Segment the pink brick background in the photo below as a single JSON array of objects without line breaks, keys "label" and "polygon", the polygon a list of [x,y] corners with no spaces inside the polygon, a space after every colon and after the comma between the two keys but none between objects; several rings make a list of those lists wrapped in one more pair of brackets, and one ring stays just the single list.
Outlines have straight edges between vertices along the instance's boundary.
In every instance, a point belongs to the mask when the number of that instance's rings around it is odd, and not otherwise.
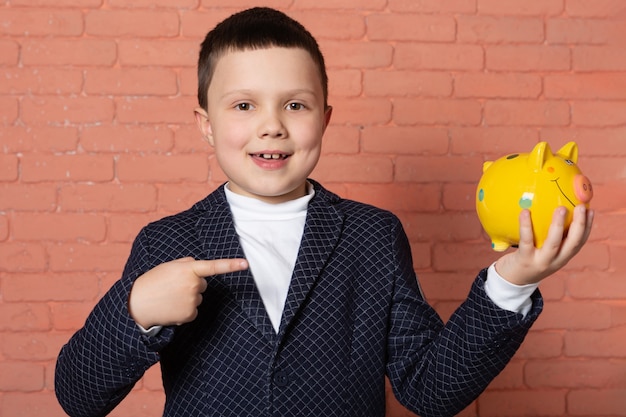
[{"label": "pink brick background", "polygon": [[[268,0],[263,3],[285,11],[305,24],[319,40],[328,63],[334,119],[325,139],[324,154],[314,176],[339,194],[390,209],[402,219],[414,248],[415,264],[427,296],[444,318],[462,301],[477,270],[495,259],[474,212],[474,191],[484,161],[511,152],[527,152],[541,139],[556,148],[573,139],[581,147],[579,165],[594,182],[597,219],[590,243],[567,268],[541,285],[547,307],[517,355],[486,392],[460,415],[468,417],[541,416],[602,417],[626,416],[626,99],[626,3],[618,0]],[[234,11],[259,4],[249,0],[0,0],[0,417],[63,417],[53,393],[53,368],[58,350],[81,324],[95,303],[119,276],[135,234],[147,222],[188,207],[225,180],[206,144],[201,140],[194,123],[196,77],[194,68],[200,40],[213,25]],[[150,370],[112,417],[159,416],[163,400],[157,367]],[[389,395],[388,417],[412,416]]]}]

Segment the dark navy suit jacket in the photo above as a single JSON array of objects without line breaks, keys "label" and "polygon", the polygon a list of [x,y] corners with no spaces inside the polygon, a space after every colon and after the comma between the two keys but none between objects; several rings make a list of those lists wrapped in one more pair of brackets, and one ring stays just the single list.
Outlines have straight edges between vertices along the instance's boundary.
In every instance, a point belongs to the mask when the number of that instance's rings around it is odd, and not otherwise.
[{"label": "dark navy suit jacket", "polygon": [[385,413],[385,375],[389,376],[395,395],[403,405],[423,416],[452,416],[476,398],[509,361],[542,308],[540,293],[533,294],[533,308],[526,317],[497,308],[484,292],[485,269],[477,276],[467,299],[445,325],[421,295],[413,268],[409,244],[399,220],[391,213],[364,204],[339,198],[314,182],[315,195],[309,205],[303,237],[278,334],[274,331],[249,270],[210,277],[196,321],[177,327],[166,327],[155,337],[144,336],[127,312],[127,301],[134,279],[160,263],[189,256],[199,259],[244,257],[222,187],[189,210],[148,225],[138,235],[121,279],[100,300],[84,325],[61,350],[56,367],[55,388],[60,403],[70,416],[103,416],[115,407],[149,367],[160,361],[166,398],[164,416],[247,416],[382,417]]}]

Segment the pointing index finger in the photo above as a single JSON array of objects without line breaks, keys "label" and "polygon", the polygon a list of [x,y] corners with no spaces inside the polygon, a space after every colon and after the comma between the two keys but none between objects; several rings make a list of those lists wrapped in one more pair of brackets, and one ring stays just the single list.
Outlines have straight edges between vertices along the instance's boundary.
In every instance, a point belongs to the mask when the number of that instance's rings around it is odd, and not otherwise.
[{"label": "pointing index finger", "polygon": [[206,277],[243,270],[248,268],[248,264],[246,260],[241,258],[235,258],[233,259],[200,260],[198,260],[193,262],[192,267],[194,273],[199,277]]}]

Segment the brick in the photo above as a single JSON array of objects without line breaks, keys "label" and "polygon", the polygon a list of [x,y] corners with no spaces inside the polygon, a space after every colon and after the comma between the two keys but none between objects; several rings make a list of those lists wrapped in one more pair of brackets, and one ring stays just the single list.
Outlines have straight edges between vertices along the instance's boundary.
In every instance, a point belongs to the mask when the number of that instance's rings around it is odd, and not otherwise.
[{"label": "brick", "polygon": [[596,302],[584,302],[579,300],[574,302],[557,302],[546,305],[543,312],[534,325],[535,330],[552,329],[569,329],[601,330],[611,327],[611,309],[609,305]]},{"label": "brick", "polygon": [[3,32],[5,35],[18,36],[79,36],[83,33],[83,20],[81,10],[68,10],[50,9],[46,10],[30,9],[6,8],[0,11],[0,21],[4,22],[3,27]]},{"label": "brick", "polygon": [[479,125],[482,119],[482,108],[481,104],[478,100],[464,99],[439,99],[399,98],[394,100],[393,119],[398,125],[413,125],[417,124],[430,125],[436,124],[451,125]]},{"label": "brick", "polygon": [[202,136],[196,124],[187,124],[185,125],[179,125],[172,128],[172,131],[174,135],[173,145],[175,150],[180,153],[204,153],[211,156],[214,152],[213,149]]},{"label": "brick", "polygon": [[5,358],[15,360],[34,361],[44,361],[55,360],[61,347],[66,343],[69,338],[67,334],[57,333],[27,332],[20,332],[18,333],[5,333],[0,341],[0,349]]},{"label": "brick", "polygon": [[[88,126],[83,129],[81,133],[80,143],[83,149],[89,152],[160,152],[173,150],[174,144],[174,132],[170,129],[161,125],[121,125],[108,125]],[[193,127],[197,133],[197,128]],[[198,140],[200,136],[198,132]]]},{"label": "brick", "polygon": [[20,51],[20,47],[18,43],[12,40],[8,40],[0,39],[0,65],[7,66],[13,66],[17,65],[19,58]]},{"label": "brick", "polygon": [[432,12],[439,13],[461,13],[474,14],[476,11],[476,0],[452,0],[444,2],[437,0],[388,0],[388,8],[394,12],[423,12],[428,13]]},{"label": "brick", "polygon": [[363,91],[363,79],[362,72],[356,69],[340,69],[327,71],[329,79],[329,98],[331,106],[332,104],[332,98],[336,96],[341,97],[355,97],[360,96]]},{"label": "brick", "polygon": [[545,97],[556,99],[564,98],[577,99],[599,99],[601,100],[626,99],[626,81],[622,73],[586,73],[584,74],[558,75],[547,75],[544,79]]},{"label": "brick", "polygon": [[452,183],[444,183],[442,189],[442,205],[444,209],[456,211],[468,211],[475,212],[476,183],[466,184],[468,183],[459,183],[456,182]]},{"label": "brick", "polygon": [[109,0],[107,4],[115,8],[148,8],[152,7],[165,8],[186,9],[193,8],[197,8],[200,3],[200,0],[182,0],[178,1],[174,4],[169,0]]},{"label": "brick", "polygon": [[381,42],[341,41],[320,41],[320,47],[325,57],[329,69],[348,69],[359,68],[363,69],[382,68],[386,68],[392,63],[393,47],[387,43]]},{"label": "brick", "polygon": [[176,11],[158,10],[145,10],[96,10],[88,11],[85,15],[85,31],[87,35],[102,37],[113,37],[117,38],[122,37],[154,37],[163,38],[174,37],[179,34],[180,28],[178,15]]},{"label": "brick", "polygon": [[626,370],[626,362],[622,362],[593,359],[567,359],[565,360],[543,360],[529,361],[524,368],[525,380],[530,388],[558,388],[562,387],[575,388],[605,388],[613,386],[624,386]]},{"label": "brick", "polygon": [[573,271],[569,276],[567,283],[568,294],[575,299],[621,300],[626,299],[626,280],[620,279],[616,279],[615,272],[603,271]]},{"label": "brick", "polygon": [[113,120],[115,110],[113,101],[109,98],[99,97],[46,96],[25,97],[21,104],[21,119],[26,123],[35,125],[40,124],[48,125],[54,123],[60,124],[77,123],[101,123]]},{"label": "brick", "polygon": [[169,95],[174,95],[178,92],[177,79],[176,73],[172,69],[154,68],[126,68],[104,69],[93,68],[85,71],[85,93],[90,94],[123,95],[133,96],[138,95],[162,96]]},{"label": "brick", "polygon": [[482,230],[476,216],[473,212],[443,213],[425,213],[421,212],[414,214],[405,216],[407,226],[407,233],[412,240],[431,242],[446,242],[453,241],[457,242],[470,241],[474,241],[480,238]]},{"label": "brick", "polygon": [[88,155],[79,154],[75,155],[55,155],[33,154],[27,154],[22,157],[21,166],[21,179],[25,182],[74,181],[91,181],[100,182],[113,180],[114,175],[114,164],[112,156]]},{"label": "brick", "polygon": [[137,123],[135,122],[166,124],[172,123],[176,124],[195,123],[193,111],[197,106],[197,100],[193,97],[185,97],[178,96],[174,97],[168,97],[122,98],[115,99],[116,107],[117,121],[121,123]]},{"label": "brick", "polygon": [[[612,21],[601,19],[573,18],[563,18],[547,19],[546,24],[546,39],[549,44],[591,44],[596,45],[613,44],[617,44],[623,39],[626,34],[626,29],[622,21],[618,20]],[[593,8],[592,5],[587,3],[586,9]],[[568,1],[566,5],[571,4]]]},{"label": "brick", "polygon": [[431,303],[439,301],[456,301],[458,304],[466,299],[472,284],[476,277],[470,273],[460,272],[420,272],[418,275],[418,280],[428,302]]},{"label": "brick", "polygon": [[70,301],[93,300],[98,294],[98,280],[89,274],[71,273],[22,273],[18,274],[13,274],[3,280],[3,295],[6,301],[11,302],[36,302],[59,301]]},{"label": "brick", "polygon": [[[46,390],[46,391],[28,393],[8,392],[3,395],[2,408],[9,415],[13,415],[23,417],[38,417],[42,416],[51,417],[65,417],[67,416],[62,409],[57,400],[53,391]],[[39,2],[52,0],[37,0]],[[61,0],[61,2],[69,0]]]},{"label": "brick", "polygon": [[584,0],[567,0],[565,10],[569,16],[590,17],[601,17],[610,18],[618,16],[624,17],[626,13],[626,7],[623,2],[614,0],[597,0],[591,3]]},{"label": "brick", "polygon": [[585,165],[590,158],[594,156],[626,156],[626,149],[622,149],[623,138],[626,137],[626,127],[616,126],[618,127],[604,127],[601,129],[590,127],[579,127],[555,128],[547,127],[539,129],[539,140],[551,143],[557,139],[565,143],[565,141],[575,141],[579,149],[579,160],[578,164],[584,172]]},{"label": "brick", "polygon": [[572,121],[575,125],[582,126],[594,126],[621,127],[626,121],[626,101],[613,101],[609,102],[601,101],[577,101],[572,103]]},{"label": "brick", "polygon": [[[51,326],[50,317],[50,309],[46,304],[40,303],[11,303],[5,298],[5,302],[0,304],[0,331],[7,332],[32,331],[44,331],[49,330]],[[3,280],[6,286],[6,282],[10,280]],[[3,385],[0,378],[0,386]],[[0,369],[2,363],[0,361]]]},{"label": "brick", "polygon": [[158,199],[158,208],[161,212],[172,213],[178,212],[189,208],[198,201],[204,198],[221,184],[221,182],[217,184],[207,183],[187,184],[183,187],[177,184],[165,184],[159,188]]},{"label": "brick", "polygon": [[350,10],[344,11],[339,10],[335,11],[298,10],[289,11],[289,15],[303,24],[318,40],[325,39],[341,40],[358,39],[362,38],[366,33],[369,27],[364,18],[361,14],[354,13]]},{"label": "brick", "polygon": [[537,45],[494,45],[485,47],[486,61],[486,66],[487,70],[508,71],[565,71],[570,69],[570,51],[568,47],[564,46]]},{"label": "brick", "polygon": [[120,181],[139,182],[205,182],[209,175],[209,164],[206,155],[173,155],[138,156],[134,155],[121,155],[117,163],[117,177]]},{"label": "brick", "polygon": [[[113,215],[109,218],[108,237],[107,235],[108,241],[116,243],[131,243],[135,238],[141,229],[150,222],[158,219],[161,217],[157,213],[137,214],[131,214],[124,212],[123,214]],[[201,195],[198,195],[197,201],[201,199]],[[186,207],[190,207],[192,203]]]},{"label": "brick", "polygon": [[626,71],[626,48],[622,45],[611,45],[609,46],[579,46],[572,50],[572,66],[573,70],[578,71]]},{"label": "brick", "polygon": [[0,155],[0,181],[14,181],[18,178],[19,172],[19,158],[15,155]]},{"label": "brick", "polygon": [[576,389],[571,391],[567,396],[568,410],[572,416],[606,415],[619,416],[626,416],[626,389],[622,388],[618,389],[611,389],[603,388],[601,389]]},{"label": "brick", "polygon": [[334,98],[332,103],[333,107],[332,119],[334,123],[341,125],[360,125],[365,126],[377,124],[384,124],[391,121],[392,105],[391,101],[387,98],[378,98],[361,97],[357,98]]},{"label": "brick", "polygon": [[388,127],[372,126],[363,129],[361,142],[363,152],[370,153],[394,154],[407,155],[411,154],[416,155],[445,155],[449,150],[447,129],[443,128],[417,126],[419,127],[401,126],[390,129]]},{"label": "brick", "polygon": [[531,330],[527,335],[522,345],[516,354],[516,357],[526,359],[534,359],[541,358],[545,359],[550,358],[556,358],[562,356],[563,350],[563,337],[561,332],[552,332],[544,331],[540,332]]},{"label": "brick", "polygon": [[56,330],[74,331],[83,326],[88,315],[93,308],[93,302],[65,302],[54,304],[51,309],[51,319],[53,327]]},{"label": "brick", "polygon": [[[206,36],[207,32],[216,26],[221,21],[239,10],[236,6],[215,8],[212,4],[208,10],[197,9],[195,3],[192,10],[180,10],[181,34],[185,37],[198,39],[198,43]],[[155,6],[155,0],[133,0],[137,3],[145,2],[150,7]],[[163,7],[172,7],[172,3],[168,0],[157,0],[164,3]],[[116,2],[123,3],[116,7],[127,7],[127,1],[123,0],[113,0]],[[198,0],[186,0],[189,2],[198,2]],[[180,9],[185,9],[181,5]]]},{"label": "brick", "polygon": [[178,77],[177,80],[179,91],[181,95],[197,97],[197,94],[198,85],[197,80],[197,72],[195,68],[180,68],[177,72]]},{"label": "brick", "polygon": [[383,156],[367,156],[327,155],[320,161],[311,176],[318,179],[322,182],[342,182],[387,183],[392,181],[393,177],[393,164],[391,159]]},{"label": "brick", "polygon": [[471,155],[475,154],[482,155],[485,160],[494,160],[510,153],[529,152],[535,146],[538,141],[538,129],[524,126],[494,126],[493,125],[473,127],[474,126],[455,127],[450,127],[448,133],[450,140],[452,154],[461,155]]},{"label": "brick", "polygon": [[[330,0],[300,0],[297,2],[298,8],[305,9],[344,9],[346,8],[345,4]],[[359,0],[358,7],[366,10],[382,10],[386,5],[386,0]],[[258,4],[253,1],[247,0],[242,0],[248,4]],[[283,0],[281,0],[280,4],[292,4]],[[208,3],[208,0],[202,0],[203,2]]]},{"label": "brick", "polygon": [[121,244],[117,243],[93,245],[74,243],[70,244],[62,244],[52,245],[47,248],[49,255],[49,269],[54,272],[80,272],[84,271],[95,272],[118,272],[124,265],[129,254],[130,248],[128,244]]},{"label": "brick", "polygon": [[524,390],[526,387],[524,381],[524,367],[526,362],[513,359],[508,363],[504,369],[492,382],[486,390]]},{"label": "brick", "polygon": [[610,269],[617,271],[622,271],[626,270],[626,246],[622,245],[610,245],[608,248],[610,256]]},{"label": "brick", "polygon": [[9,222],[7,216],[3,214],[4,215],[0,215],[0,242],[5,241],[6,241],[9,235]]},{"label": "brick", "polygon": [[512,15],[523,16],[528,15],[532,16],[557,15],[563,13],[563,2],[559,0],[527,1],[528,0],[509,0],[505,2],[497,0],[477,0],[477,9],[479,14]]},{"label": "brick", "polygon": [[566,333],[564,337],[565,347],[564,351],[567,356],[572,357],[603,358],[626,358],[626,353],[623,348],[623,344],[626,337],[626,327],[623,326],[599,331],[584,330],[572,331]]},{"label": "brick", "polygon": [[456,23],[453,16],[439,15],[397,14],[390,14],[372,14],[367,16],[366,22],[368,39],[374,40],[395,41],[417,41],[450,42],[454,41],[456,36]]},{"label": "brick", "polygon": [[80,93],[83,82],[82,70],[59,68],[51,69],[43,67],[39,68],[28,67],[26,68],[18,68],[4,69],[3,74],[5,82],[0,82],[0,93],[13,94],[36,94],[40,95],[51,94],[57,94]]},{"label": "brick", "polygon": [[419,211],[422,216],[424,211],[431,212],[439,209],[440,193],[439,185],[434,184],[356,184],[352,185],[344,196],[347,198],[371,204],[396,213],[401,212],[408,212]]},{"label": "brick", "polygon": [[74,184],[63,186],[59,189],[59,207],[64,211],[93,211],[113,213],[118,212],[132,213],[133,212],[148,212],[156,209],[157,190],[153,185],[147,184],[108,184]]},{"label": "brick", "polygon": [[521,98],[538,99],[542,92],[542,79],[539,75],[514,73],[515,74],[503,73],[461,73],[454,76],[454,96],[462,98]]},{"label": "brick", "polygon": [[364,92],[367,96],[413,96],[436,97],[448,97],[452,95],[453,87],[453,80],[450,74],[438,72],[404,71],[365,71],[363,80]]},{"label": "brick", "polygon": [[0,247],[0,271],[21,272],[34,272],[43,271],[47,265],[47,256],[45,248],[41,244],[18,242],[3,243]]},{"label": "brick", "polygon": [[13,6],[36,7],[42,6],[45,7],[56,7],[61,8],[70,7],[86,8],[101,7],[102,3],[102,0],[12,0],[11,5]]},{"label": "brick", "polygon": [[410,242],[413,262],[413,265],[416,270],[429,270],[433,267],[432,260],[432,249],[430,243],[422,243],[412,241],[414,242]]},{"label": "brick", "polygon": [[[611,211],[620,210],[626,206],[626,194],[617,192],[617,191],[622,190],[624,186],[624,180],[613,179],[605,180],[607,184],[598,183],[595,178],[592,176],[594,183],[593,182],[594,192],[594,197],[592,201],[592,205],[596,210],[600,208],[603,210],[609,210]],[[594,235],[592,230],[591,238],[593,239]]]},{"label": "brick", "polygon": [[122,66],[145,66],[172,67],[170,66],[194,67],[197,63],[200,40],[192,40],[194,41],[175,39],[164,40],[156,39],[152,40],[142,39],[122,39],[118,41],[119,61]]},{"label": "brick", "polygon": [[25,241],[39,241],[43,240],[54,241],[76,241],[99,242],[104,240],[106,233],[106,228],[105,217],[93,214],[71,213],[16,213],[12,219],[12,224],[13,236],[16,240]]},{"label": "brick", "polygon": [[334,125],[326,129],[322,144],[322,156],[329,154],[354,154],[359,152],[360,144],[360,135],[361,129],[357,126],[338,126]]},{"label": "brick", "polygon": [[603,213],[600,215],[595,217],[593,225],[592,236],[591,234],[593,240],[607,240],[618,241],[623,235],[621,231],[626,230],[626,217],[624,214],[616,213]]},{"label": "brick", "polygon": [[18,102],[15,98],[11,97],[4,97],[0,96],[0,124],[5,126],[13,124],[16,120],[18,116]]},{"label": "brick", "polygon": [[540,43],[545,39],[544,30],[544,24],[543,19],[528,17],[486,16],[461,15],[457,17],[458,32],[457,37],[458,42],[463,43]]},{"label": "brick", "polygon": [[9,183],[9,184],[0,184],[0,210],[32,211],[51,211],[55,209],[56,205],[56,190],[48,185]]},{"label": "brick", "polygon": [[552,100],[547,101],[523,100],[502,100],[496,99],[485,102],[485,122],[490,125],[523,126],[563,126],[570,124],[570,106],[567,102]]},{"label": "brick", "polygon": [[566,415],[566,390],[525,390],[523,391],[486,391],[478,400],[478,405],[481,417],[501,417],[504,409],[506,411],[506,417],[513,417],[542,416],[562,416]]},{"label": "brick", "polygon": [[[597,184],[608,183],[616,181],[623,181],[626,174],[624,171],[624,160],[619,158],[603,157],[595,157],[584,160],[584,173]],[[599,201],[594,199],[591,204],[593,204],[596,208],[605,207],[599,204]],[[619,199],[620,195],[615,195],[611,198]],[[600,198],[600,190],[597,190]]]},{"label": "brick", "polygon": [[7,392],[33,392],[42,390],[44,387],[44,367],[40,364],[36,364],[20,362],[0,362],[0,391]]},{"label": "brick", "polygon": [[14,153],[36,150],[40,152],[64,152],[76,149],[78,141],[78,130],[73,127],[33,127],[11,126],[9,127],[0,128],[0,141],[5,152]]},{"label": "brick", "polygon": [[396,68],[408,70],[418,68],[421,70],[455,70],[474,71],[483,69],[484,65],[484,57],[483,48],[477,45],[441,44],[443,43],[431,44],[405,43],[398,43],[395,48],[395,52],[393,62]]},{"label": "brick", "polygon": [[89,39],[81,39],[80,42],[69,42],[65,39],[50,38],[50,39],[27,40],[23,42],[21,57],[25,66],[38,66],[49,65],[53,66],[72,65],[99,66],[112,66],[117,58],[117,49],[115,41],[111,40]]},{"label": "brick", "polygon": [[433,267],[435,271],[442,271],[447,272],[459,270],[472,271],[478,271],[488,266],[496,260],[496,256],[488,244],[478,245],[475,242],[471,243],[464,242],[458,243],[445,242],[435,244],[433,250]]},{"label": "brick", "polygon": [[396,159],[396,168],[395,177],[397,181],[404,182],[415,182],[419,183],[440,182],[458,182],[465,181],[471,178],[479,179],[483,162],[479,156],[398,156]]}]

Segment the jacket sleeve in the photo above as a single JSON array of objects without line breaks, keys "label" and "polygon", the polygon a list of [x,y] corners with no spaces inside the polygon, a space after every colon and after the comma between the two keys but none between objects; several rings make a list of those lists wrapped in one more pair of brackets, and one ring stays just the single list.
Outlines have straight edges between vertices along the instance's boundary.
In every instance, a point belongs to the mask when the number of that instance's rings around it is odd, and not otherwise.
[{"label": "jacket sleeve", "polygon": [[421,293],[413,269],[409,244],[403,229],[399,225],[394,249],[397,267],[395,288],[392,302],[390,330],[388,340],[388,352],[387,373],[397,398],[404,406],[423,417],[452,416],[460,412],[479,396],[489,384],[503,369],[515,353],[542,309],[543,303],[538,290],[532,296],[533,306],[526,316],[504,310],[496,306],[486,294],[484,288],[488,270],[482,270],[474,281],[468,297],[444,325],[438,315],[428,306]]},{"label": "jacket sleeve", "polygon": [[164,328],[157,337],[148,337],[141,333],[128,311],[127,305],[129,293],[135,279],[151,268],[147,235],[144,229],[135,241],[121,279],[115,283],[97,304],[88,317],[84,326],[74,334],[67,344],[62,348],[58,357],[55,372],[55,391],[60,404],[70,417],[104,416],[122,401],[148,368],[159,360],[158,351],[171,339],[173,328]]}]

